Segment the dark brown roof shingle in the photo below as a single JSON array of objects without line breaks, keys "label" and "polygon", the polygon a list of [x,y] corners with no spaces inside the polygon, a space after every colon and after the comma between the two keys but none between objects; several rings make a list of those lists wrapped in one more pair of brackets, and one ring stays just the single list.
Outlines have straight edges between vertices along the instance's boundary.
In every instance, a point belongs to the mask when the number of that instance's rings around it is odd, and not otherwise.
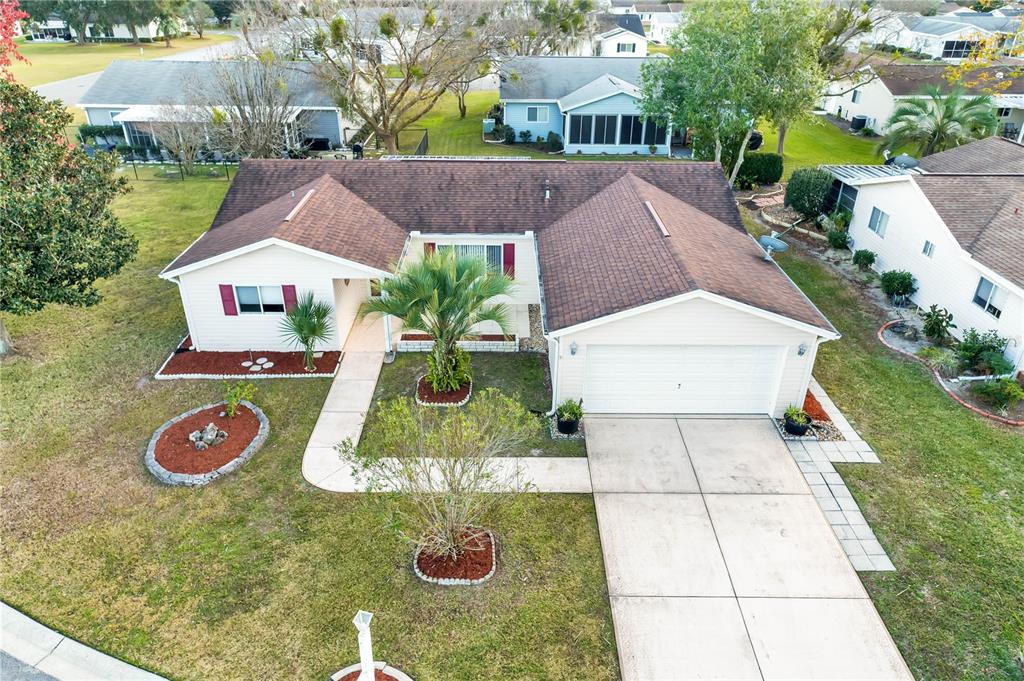
[{"label": "dark brown roof shingle", "polygon": [[1024,174],[1024,146],[1003,137],[993,136],[981,140],[973,141],[951,149],[924,157],[919,161],[919,168],[929,173],[964,174]]}]

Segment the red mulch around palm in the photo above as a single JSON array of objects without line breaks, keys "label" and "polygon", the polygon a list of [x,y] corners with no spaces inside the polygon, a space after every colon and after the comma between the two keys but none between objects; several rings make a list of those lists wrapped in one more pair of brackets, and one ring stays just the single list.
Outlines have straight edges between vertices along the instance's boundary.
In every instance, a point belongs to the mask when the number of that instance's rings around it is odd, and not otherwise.
[{"label": "red mulch around palm", "polygon": [[810,391],[807,391],[803,407],[803,409],[811,418],[815,422],[831,422],[831,420],[818,400],[813,395]]},{"label": "red mulch around palm", "polygon": [[[384,673],[381,669],[375,669],[374,674],[374,681],[398,681],[392,675]],[[361,673],[359,670],[351,672],[342,677],[339,681],[357,681]]]},{"label": "red mulch around palm", "polygon": [[437,557],[429,555],[422,551],[416,557],[417,566],[424,575],[437,579],[463,579],[474,580],[483,578],[489,574],[493,565],[494,547],[490,534],[482,531],[475,534],[467,544],[467,548],[455,561],[445,557]]},{"label": "red mulch around palm", "polygon": [[446,404],[456,404],[462,402],[470,394],[472,382],[466,384],[456,391],[448,392],[435,392],[430,385],[425,376],[420,378],[417,384],[417,393],[420,400],[425,403],[445,405]]},{"label": "red mulch around palm", "polygon": [[[155,450],[156,461],[165,469],[174,473],[193,474],[203,474],[217,469],[239,456],[258,434],[260,424],[255,414],[247,407],[240,404],[234,418],[219,415],[225,410],[225,405],[218,405],[202,411],[174,424],[162,433]],[[228,439],[203,451],[196,450],[189,438],[191,432],[205,428],[211,422],[228,434]]]},{"label": "red mulch around palm", "polygon": [[[192,346],[190,337],[186,337],[167,363],[156,375],[161,376],[169,376],[193,374],[202,374],[242,378],[263,375],[273,375],[292,374],[333,375],[342,354],[336,351],[324,352],[322,356],[314,360],[316,371],[306,372],[302,352],[245,351],[239,352],[193,351],[187,349]],[[249,367],[242,366],[242,362],[255,362],[259,359],[265,359],[274,366],[256,372],[250,371]]]}]

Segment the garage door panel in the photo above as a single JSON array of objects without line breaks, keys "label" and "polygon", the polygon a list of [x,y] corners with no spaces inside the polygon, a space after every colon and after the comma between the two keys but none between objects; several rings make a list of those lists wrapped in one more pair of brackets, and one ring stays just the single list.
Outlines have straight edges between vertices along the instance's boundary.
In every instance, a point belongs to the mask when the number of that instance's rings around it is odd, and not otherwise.
[{"label": "garage door panel", "polygon": [[766,413],[770,410],[782,360],[782,348],[778,346],[711,346],[689,345],[664,346],[622,345],[590,345],[587,350],[584,390],[584,409],[596,413]]}]

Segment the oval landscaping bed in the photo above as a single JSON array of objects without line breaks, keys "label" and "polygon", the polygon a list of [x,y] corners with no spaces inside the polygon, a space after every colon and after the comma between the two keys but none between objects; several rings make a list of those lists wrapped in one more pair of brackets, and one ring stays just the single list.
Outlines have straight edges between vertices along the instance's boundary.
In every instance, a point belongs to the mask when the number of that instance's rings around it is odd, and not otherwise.
[{"label": "oval landscaping bed", "polygon": [[496,551],[494,535],[488,530],[477,530],[467,543],[467,548],[459,557],[453,560],[447,557],[439,557],[428,554],[421,548],[417,549],[413,562],[414,571],[419,578],[431,583],[443,585],[467,585],[480,584],[490,579],[496,570]]},{"label": "oval landscaping bed", "polygon": [[425,406],[440,406],[445,407],[465,405],[470,399],[472,391],[472,380],[454,392],[435,392],[427,380],[425,375],[419,377],[416,389],[416,400],[418,404]]},{"label": "oval landscaping bed", "polygon": [[[147,468],[164,484],[188,486],[203,485],[238,468],[260,448],[269,433],[269,423],[264,413],[250,402],[242,401],[234,417],[230,418],[224,413],[225,403],[202,406],[173,418],[161,426],[152,436],[145,458]],[[228,436],[220,442],[199,450],[190,438],[191,433],[205,429],[211,424]]]}]

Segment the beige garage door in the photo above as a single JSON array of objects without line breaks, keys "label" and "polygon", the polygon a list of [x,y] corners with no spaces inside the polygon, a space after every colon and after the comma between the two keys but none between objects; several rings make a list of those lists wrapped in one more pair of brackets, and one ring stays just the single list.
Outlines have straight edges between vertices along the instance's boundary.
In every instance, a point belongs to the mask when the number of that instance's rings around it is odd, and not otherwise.
[{"label": "beige garage door", "polygon": [[583,410],[593,413],[682,413],[705,414],[763,414],[771,412],[785,350],[779,346],[712,346],[690,345],[659,346],[617,345],[591,345],[587,347]]}]

